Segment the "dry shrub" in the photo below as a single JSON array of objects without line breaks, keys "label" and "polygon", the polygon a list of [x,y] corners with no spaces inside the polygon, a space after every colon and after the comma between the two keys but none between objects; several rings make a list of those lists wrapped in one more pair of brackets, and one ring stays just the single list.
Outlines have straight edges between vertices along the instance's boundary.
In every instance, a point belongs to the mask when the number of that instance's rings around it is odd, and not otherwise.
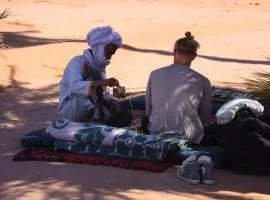
[{"label": "dry shrub", "polygon": [[270,72],[256,72],[254,78],[250,79],[246,79],[246,83],[249,94],[255,99],[256,99],[265,107],[265,111],[264,114],[268,121],[270,122]]},{"label": "dry shrub", "polygon": [[0,13],[0,19],[4,19],[8,17],[9,15],[8,11],[5,9],[4,11]]}]

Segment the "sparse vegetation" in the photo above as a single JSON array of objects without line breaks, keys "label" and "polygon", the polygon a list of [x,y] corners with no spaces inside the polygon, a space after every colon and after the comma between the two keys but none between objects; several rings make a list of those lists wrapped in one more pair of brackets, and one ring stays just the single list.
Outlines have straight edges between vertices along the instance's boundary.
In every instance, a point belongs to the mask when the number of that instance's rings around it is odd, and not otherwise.
[{"label": "sparse vegetation", "polygon": [[4,11],[0,13],[0,19],[3,19],[8,17],[9,15],[8,11],[5,9]]},{"label": "sparse vegetation", "polygon": [[5,47],[3,40],[3,34],[0,34],[0,49],[4,49]]},{"label": "sparse vegetation", "polygon": [[[4,37],[2,33],[0,33],[0,57],[1,55],[1,50],[7,47],[6,46],[4,43]],[[8,17],[8,12],[9,11],[5,10],[1,13],[0,14],[0,19],[3,19]],[[3,87],[5,86],[0,85],[0,93],[3,92],[6,87]]]},{"label": "sparse vegetation", "polygon": [[258,101],[264,105],[265,109],[264,115],[268,122],[270,122],[270,73],[268,72],[259,72],[255,73],[255,78],[251,79],[246,79],[246,82],[248,91],[251,95],[253,97],[258,100]]},{"label": "sparse vegetation", "polygon": [[[3,34],[0,33],[0,50],[6,48],[5,44],[4,43],[4,38]],[[9,15],[8,11],[5,9],[4,11],[0,13],[0,19],[4,19],[8,17]]]}]

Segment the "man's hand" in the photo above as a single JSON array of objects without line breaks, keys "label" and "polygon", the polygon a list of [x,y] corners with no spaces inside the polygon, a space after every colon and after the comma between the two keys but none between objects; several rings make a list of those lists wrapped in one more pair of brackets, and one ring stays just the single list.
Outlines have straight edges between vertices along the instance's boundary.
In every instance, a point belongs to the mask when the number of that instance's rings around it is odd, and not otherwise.
[{"label": "man's hand", "polygon": [[110,87],[119,86],[119,81],[117,79],[113,78],[111,78],[107,79],[98,81],[94,81],[92,84],[92,86],[108,86]]},{"label": "man's hand", "polygon": [[117,79],[113,78],[108,78],[110,79],[105,79],[104,81],[104,85],[102,86],[109,86],[110,87],[119,86],[119,81]]}]

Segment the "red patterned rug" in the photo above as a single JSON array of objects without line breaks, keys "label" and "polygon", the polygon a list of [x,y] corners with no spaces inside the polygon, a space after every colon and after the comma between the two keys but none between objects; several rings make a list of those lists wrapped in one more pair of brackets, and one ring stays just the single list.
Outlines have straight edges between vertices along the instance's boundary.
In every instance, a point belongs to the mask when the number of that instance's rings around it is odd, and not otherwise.
[{"label": "red patterned rug", "polygon": [[144,170],[154,172],[162,172],[166,170],[174,165],[174,163],[164,162],[163,163],[159,162],[155,162],[140,160],[135,160],[127,159],[97,155],[84,155],[72,153],[64,151],[57,151],[52,148],[38,147],[40,148],[32,147],[33,148],[26,149],[14,156],[13,159],[15,161],[40,161],[61,162],[74,163],[94,165],[105,165],[109,166],[129,169],[140,170]]}]

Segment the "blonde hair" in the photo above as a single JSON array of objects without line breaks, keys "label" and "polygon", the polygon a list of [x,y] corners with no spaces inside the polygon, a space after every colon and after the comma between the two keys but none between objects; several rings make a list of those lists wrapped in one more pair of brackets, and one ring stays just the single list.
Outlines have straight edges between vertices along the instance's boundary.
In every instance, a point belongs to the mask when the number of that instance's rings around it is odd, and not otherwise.
[{"label": "blonde hair", "polygon": [[183,38],[178,39],[175,43],[175,50],[178,52],[188,54],[197,54],[197,50],[200,46],[199,42],[195,40],[194,41],[194,37],[189,31],[185,33],[185,37]]}]

